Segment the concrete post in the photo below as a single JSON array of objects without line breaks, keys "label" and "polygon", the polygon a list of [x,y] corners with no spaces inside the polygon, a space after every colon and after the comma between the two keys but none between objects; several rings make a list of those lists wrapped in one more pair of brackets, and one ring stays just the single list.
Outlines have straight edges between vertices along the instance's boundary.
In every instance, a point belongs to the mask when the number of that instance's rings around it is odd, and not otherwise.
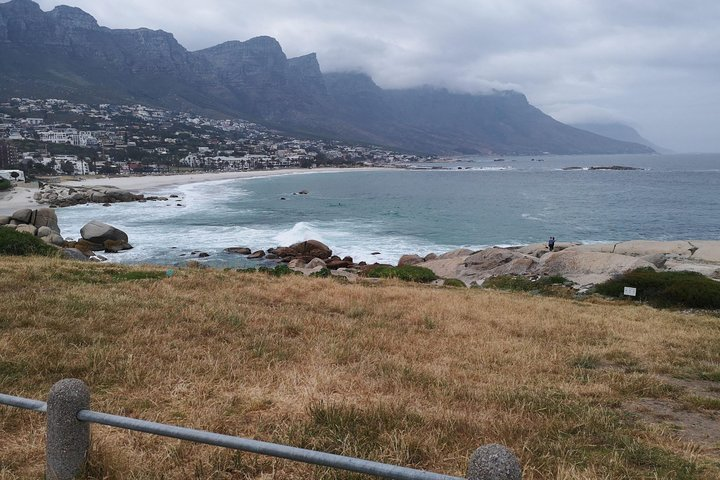
[{"label": "concrete post", "polygon": [[89,424],[78,420],[77,413],[81,410],[89,408],[90,398],[90,392],[85,383],[77,379],[64,379],[54,384],[50,391],[47,404],[46,480],[71,480],[83,473],[89,448],[90,434]]},{"label": "concrete post", "polygon": [[467,476],[467,480],[522,480],[522,470],[519,461],[513,452],[504,446],[497,444],[489,444],[476,449],[470,459],[468,467]]}]

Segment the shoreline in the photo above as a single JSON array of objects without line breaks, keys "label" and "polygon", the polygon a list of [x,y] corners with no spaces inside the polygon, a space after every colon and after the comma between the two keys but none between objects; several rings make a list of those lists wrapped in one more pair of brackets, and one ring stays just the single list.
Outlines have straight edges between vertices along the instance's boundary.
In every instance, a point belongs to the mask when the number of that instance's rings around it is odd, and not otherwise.
[{"label": "shoreline", "polygon": [[[105,176],[89,176],[79,180],[68,180],[57,182],[67,186],[87,187],[96,186],[105,186],[114,187],[136,193],[146,193],[156,191],[160,188],[217,181],[259,178],[275,176],[312,174],[321,173],[334,173],[354,171],[375,171],[388,169],[376,167],[335,168],[328,167],[309,169],[298,168],[278,170],[267,170],[207,173],[124,176],[109,177]],[[13,189],[0,193],[0,215],[10,215],[18,210],[27,208],[34,209],[48,206],[39,203],[33,199],[33,194],[38,191],[37,182],[27,184],[17,184]]]}]

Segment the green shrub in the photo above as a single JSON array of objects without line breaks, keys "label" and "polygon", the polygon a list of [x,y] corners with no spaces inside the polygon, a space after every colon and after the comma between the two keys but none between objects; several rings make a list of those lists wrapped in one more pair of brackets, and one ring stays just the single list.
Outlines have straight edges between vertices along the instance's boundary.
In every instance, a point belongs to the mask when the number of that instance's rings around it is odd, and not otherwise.
[{"label": "green shrub", "polygon": [[302,275],[302,272],[297,272],[293,270],[286,264],[279,264],[272,268],[261,266],[262,267],[254,268],[239,269],[236,271],[241,272],[249,273],[260,272],[265,273],[273,276],[280,277],[286,275],[295,274]]},{"label": "green shrub", "polygon": [[516,291],[526,291],[524,292],[536,291],[544,293],[549,293],[552,291],[547,287],[562,285],[569,280],[561,276],[557,276],[541,277],[534,281],[529,278],[523,276],[505,275],[488,278],[483,284],[483,287],[505,290]]},{"label": "green shrub", "polygon": [[0,191],[6,190],[10,189],[12,185],[11,182],[6,179],[0,179]]},{"label": "green shrub", "polygon": [[657,272],[648,267],[635,270],[596,286],[595,291],[600,294],[612,297],[625,298],[623,294],[625,287],[636,287],[637,295],[633,299],[646,302],[653,306],[660,308],[682,307],[687,308],[720,309],[720,283],[712,280],[698,273],[686,271],[676,272]]},{"label": "green shrub", "polygon": [[59,251],[58,249],[45,243],[38,238],[28,233],[18,232],[13,229],[5,227],[0,227],[0,255],[25,256],[33,255],[50,256],[57,256]]},{"label": "green shrub", "polygon": [[404,265],[399,267],[385,266],[377,266],[367,271],[367,277],[378,278],[395,278],[407,281],[422,283],[428,283],[438,279],[438,278],[433,271],[427,268],[413,265]]},{"label": "green shrub", "polygon": [[326,278],[331,276],[331,271],[327,268],[323,268],[317,272],[310,274],[311,277]]},{"label": "green shrub", "polygon": [[461,287],[465,288],[466,287],[465,283],[458,279],[450,278],[452,279],[446,279],[445,278],[443,286],[454,287]]}]

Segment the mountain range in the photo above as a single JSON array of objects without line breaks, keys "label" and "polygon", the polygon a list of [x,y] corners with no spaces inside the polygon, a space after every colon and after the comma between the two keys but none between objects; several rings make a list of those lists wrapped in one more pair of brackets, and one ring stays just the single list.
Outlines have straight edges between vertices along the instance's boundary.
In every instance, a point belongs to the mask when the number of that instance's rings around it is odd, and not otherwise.
[{"label": "mountain range", "polygon": [[59,98],[85,103],[141,103],[182,111],[191,111],[211,116],[244,118],[295,134],[373,144],[426,154],[651,153],[653,148],[638,143],[615,140],[560,123],[529,104],[525,96],[515,91],[494,91],[487,94],[456,93],[440,88],[381,89],[368,75],[356,72],[322,73],[315,53],[288,59],[277,40],[263,35],[243,42],[231,41],[192,53],[179,44],[171,33],[146,29],[112,29],[100,26],[91,15],[75,7],[59,6],[46,13],[32,0],[14,0],[0,4],[0,98],[20,97]]}]

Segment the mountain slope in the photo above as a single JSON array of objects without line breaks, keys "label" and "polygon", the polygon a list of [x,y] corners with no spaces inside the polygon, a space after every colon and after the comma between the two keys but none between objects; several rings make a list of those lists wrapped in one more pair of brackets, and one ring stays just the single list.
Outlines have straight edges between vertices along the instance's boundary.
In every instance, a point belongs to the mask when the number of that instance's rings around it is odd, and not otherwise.
[{"label": "mountain slope", "polygon": [[645,153],[653,150],[640,144],[617,141],[572,128],[556,121],[528,103],[524,96],[515,92],[496,92],[485,95],[458,94],[430,87],[400,90],[383,90],[365,75],[353,73],[322,74],[315,54],[288,59],[277,41],[270,37],[258,37],[244,42],[232,41],[190,53],[169,33],[141,28],[115,30],[99,26],[93,17],[77,8],[60,6],[46,13],[32,0],[13,0],[0,5],[0,96],[55,97],[87,103],[136,102],[216,116],[234,116],[262,122],[280,129],[312,135],[385,145],[425,153],[496,153],[500,154],[571,153]]},{"label": "mountain slope", "polygon": [[574,127],[600,135],[617,140],[636,143],[647,146],[660,153],[671,153],[671,151],[657,145],[643,137],[634,128],[627,125],[615,122],[608,123],[587,123],[573,124]]}]

